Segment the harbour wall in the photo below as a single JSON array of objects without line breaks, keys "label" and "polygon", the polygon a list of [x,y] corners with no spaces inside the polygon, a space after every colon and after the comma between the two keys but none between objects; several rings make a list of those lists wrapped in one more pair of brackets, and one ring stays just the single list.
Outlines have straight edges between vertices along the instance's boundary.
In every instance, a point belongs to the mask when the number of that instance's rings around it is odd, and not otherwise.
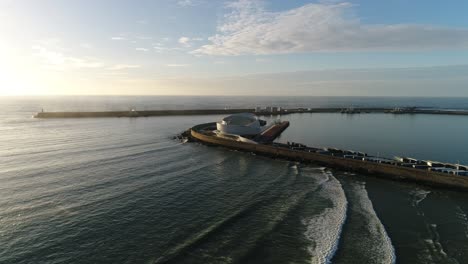
[{"label": "harbour wall", "polygon": [[[276,115],[282,115],[300,113],[340,113],[343,108],[310,108],[306,109],[302,108],[285,109],[280,111],[263,111],[257,112],[253,109],[245,108],[247,109],[204,109],[182,110],[164,110],[124,111],[80,112],[40,112],[34,115],[35,118],[93,118],[116,117],[140,117],[163,116],[205,115],[224,115],[240,113],[254,113],[259,116]],[[409,111],[402,111],[392,114],[428,114],[451,115],[468,115],[468,111],[438,110],[413,110]],[[356,108],[354,113],[346,113],[344,114],[373,113],[388,113],[393,109],[383,108]]]},{"label": "harbour wall", "polygon": [[92,112],[39,112],[33,117],[38,118],[92,118],[115,117],[142,117],[161,116],[194,115],[212,115],[231,114],[249,112],[253,112],[254,109],[202,109],[198,110],[159,110],[137,111],[114,111]]},{"label": "harbour wall", "polygon": [[348,159],[311,152],[301,151],[261,144],[252,144],[234,141],[204,134],[199,131],[205,127],[208,127],[211,123],[207,124],[202,124],[194,127],[189,131],[192,137],[200,141],[205,143],[258,154],[275,158],[281,158],[304,162],[311,162],[330,167],[369,174],[376,177],[383,178],[421,183],[426,185],[447,187],[464,190],[468,190],[468,177],[447,174],[430,171],[392,165],[359,160]]}]

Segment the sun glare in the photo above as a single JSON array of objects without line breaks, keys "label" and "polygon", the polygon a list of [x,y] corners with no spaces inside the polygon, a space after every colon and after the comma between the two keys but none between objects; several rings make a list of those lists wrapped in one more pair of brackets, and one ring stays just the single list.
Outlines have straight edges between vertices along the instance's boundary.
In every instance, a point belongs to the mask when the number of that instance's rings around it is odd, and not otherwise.
[{"label": "sun glare", "polygon": [[34,91],[28,82],[26,76],[21,77],[19,74],[10,70],[6,69],[6,67],[0,67],[0,96],[23,95],[28,95],[33,93]]}]

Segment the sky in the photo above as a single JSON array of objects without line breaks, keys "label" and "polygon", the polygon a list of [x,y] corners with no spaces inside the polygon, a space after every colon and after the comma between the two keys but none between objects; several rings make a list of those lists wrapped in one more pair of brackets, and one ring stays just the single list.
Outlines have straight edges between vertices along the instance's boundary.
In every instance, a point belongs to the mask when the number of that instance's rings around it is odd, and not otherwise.
[{"label": "sky", "polygon": [[235,0],[231,1],[203,0],[99,0],[64,1],[60,0],[0,0],[0,96],[11,95],[235,95],[354,96],[468,96],[468,0],[443,1],[427,0],[355,0],[343,1],[329,0],[317,1],[295,0]]}]

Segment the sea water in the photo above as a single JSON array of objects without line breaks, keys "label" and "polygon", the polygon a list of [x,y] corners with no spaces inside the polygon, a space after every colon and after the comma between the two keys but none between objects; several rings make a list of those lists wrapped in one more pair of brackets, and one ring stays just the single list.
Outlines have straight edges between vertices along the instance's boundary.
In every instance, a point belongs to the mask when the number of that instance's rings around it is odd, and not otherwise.
[{"label": "sea water", "polygon": [[[67,119],[43,120],[30,118],[37,111],[96,111],[100,110],[230,108],[276,105],[287,107],[381,107],[414,106],[433,108],[468,109],[468,100],[463,98],[428,98],[264,97],[258,98],[229,97],[2,97],[0,105],[0,263],[395,263],[468,263],[468,193],[380,179],[319,166],[273,159],[196,143],[182,143],[172,139],[174,135],[196,124],[219,120],[222,116],[184,116],[174,117]],[[328,146],[367,152],[373,155],[388,156],[399,155],[450,162],[468,163],[468,116],[365,114],[354,115],[313,113],[261,117],[270,122],[279,119],[291,121],[291,125],[278,140],[299,142],[314,146]]]}]

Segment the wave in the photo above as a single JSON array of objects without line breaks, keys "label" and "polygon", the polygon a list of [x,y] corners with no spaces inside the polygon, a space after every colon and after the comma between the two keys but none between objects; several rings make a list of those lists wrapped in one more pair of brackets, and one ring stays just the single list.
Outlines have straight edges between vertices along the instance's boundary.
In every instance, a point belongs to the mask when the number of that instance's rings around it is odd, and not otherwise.
[{"label": "wave", "polygon": [[[30,196],[21,200],[21,204],[8,204],[8,201],[0,204],[2,211],[1,215],[5,223],[18,221],[25,222],[25,221],[47,215],[57,215],[63,212],[79,211],[79,209],[98,204],[104,205],[104,203],[113,201],[157,184],[161,190],[165,190],[164,195],[168,195],[168,191],[172,189],[171,186],[179,184],[182,179],[180,176],[194,173],[205,169],[225,161],[226,157],[220,160],[211,160],[199,163],[195,165],[187,163],[187,159],[182,159],[176,162],[165,163],[156,170],[140,173],[129,178],[125,172],[119,177],[107,177],[101,180],[87,181],[78,184],[68,185],[57,188],[53,188],[36,195],[29,193],[23,193],[24,197]],[[93,191],[82,194],[80,200],[72,201],[65,206],[59,206],[56,198],[66,193],[69,195],[74,193],[77,194],[91,188]],[[153,176],[158,175],[158,177]]]},{"label": "wave", "polygon": [[430,239],[424,239],[423,241],[426,248],[424,255],[419,254],[419,258],[426,263],[445,263],[450,264],[448,263],[458,264],[459,262],[455,259],[447,255],[440,241],[440,236],[437,230],[437,224],[429,224],[426,226],[428,230],[430,235]]},{"label": "wave", "polygon": [[299,171],[298,165],[299,164],[295,163],[291,166],[290,167],[293,171],[294,175],[297,175],[295,176],[299,175],[300,172]]},{"label": "wave", "polygon": [[260,202],[256,202],[251,204],[246,207],[239,209],[226,217],[214,223],[192,236],[185,240],[184,242],[180,243],[175,247],[168,249],[163,255],[151,262],[155,264],[158,263],[164,263],[174,259],[179,256],[182,252],[187,250],[195,246],[200,243],[210,235],[223,229],[225,226],[230,224],[256,208],[259,206]]},{"label": "wave", "polygon": [[[61,159],[53,159],[49,156],[46,156],[41,159],[37,159],[33,162],[29,164],[25,164],[21,167],[15,166],[6,166],[2,169],[0,169],[0,173],[8,175],[6,176],[2,176],[2,180],[15,180],[37,178],[51,174],[51,168],[54,169],[53,173],[60,173],[58,174],[69,173],[72,171],[80,170],[84,167],[88,168],[93,167],[101,167],[105,165],[119,164],[131,160],[139,160],[147,158],[146,156],[159,154],[161,152],[167,155],[167,152],[180,152],[180,147],[181,143],[177,144],[171,143],[170,145],[153,148],[132,151],[122,148],[121,151],[114,151],[110,153],[89,153],[83,152],[81,156],[68,155],[63,154]],[[21,168],[21,175],[16,173]],[[45,163],[49,166],[44,166]]]},{"label": "wave", "polygon": [[467,237],[468,239],[468,217],[467,215],[460,206],[456,206],[455,211],[456,209],[455,215],[456,213],[456,218],[460,221],[463,226],[464,231],[466,239]]},{"label": "wave", "polygon": [[353,209],[358,215],[360,221],[365,223],[365,227],[368,231],[362,239],[360,239],[360,248],[365,247],[366,253],[365,255],[370,259],[372,263],[395,263],[396,259],[395,250],[391,240],[383,225],[375,211],[371,200],[370,199],[364,182],[352,182],[350,190],[350,195],[354,198],[352,203],[354,203]]},{"label": "wave", "polygon": [[318,190],[320,196],[325,198],[332,202],[331,207],[326,208],[319,214],[308,219],[303,220],[303,224],[307,226],[305,234],[308,240],[312,242],[308,249],[308,250],[312,257],[311,263],[330,263],[337,249],[343,227],[346,220],[347,210],[347,205],[348,203],[343,189],[339,181],[335,178],[331,172],[327,171],[323,171],[323,178],[319,179],[320,187]]},{"label": "wave", "polygon": [[324,183],[330,180],[330,175],[333,175],[325,170],[328,168],[322,167],[300,167],[300,171],[301,171],[303,176],[310,177],[312,177],[316,182],[317,188],[322,188]]},{"label": "wave", "polygon": [[[189,262],[197,263],[201,261],[207,262],[206,257],[216,262],[231,262],[235,259],[239,259],[248,258],[249,254],[255,251],[257,245],[269,234],[279,226],[290,213],[291,211],[296,209],[312,190],[306,190],[290,195],[285,194],[277,196],[270,193],[274,192],[274,186],[280,184],[290,184],[294,181],[291,175],[295,173],[287,170],[272,181],[260,187],[255,195],[246,193],[237,206],[239,208],[232,213],[212,223],[205,228],[190,236],[177,245],[167,250],[158,258],[152,261],[152,263],[176,263],[183,262],[188,255],[192,260]],[[262,218],[267,220],[262,226],[250,231],[248,237],[239,231],[247,227],[251,218],[256,219]],[[190,256],[192,255],[199,255],[200,259]],[[243,245],[239,248],[239,241],[242,241]],[[269,196],[274,199],[264,199]],[[203,252],[200,255],[196,252]],[[287,165],[288,170],[291,167]],[[258,197],[264,197],[259,200]],[[218,254],[222,251],[222,255]]]},{"label": "wave", "polygon": [[430,191],[419,188],[417,188],[409,192],[411,205],[416,208],[416,214],[422,217],[427,233],[426,237],[420,241],[424,248],[417,254],[419,259],[424,263],[452,263],[454,264],[459,263],[456,259],[448,255],[443,246],[441,242],[440,235],[438,231],[438,227],[436,223],[431,223],[429,218],[425,217],[424,210],[420,207],[420,203],[430,194]]},{"label": "wave", "polygon": [[415,207],[419,205],[431,192],[429,190],[425,190],[420,188],[417,188],[409,192],[410,197],[412,206]]}]

